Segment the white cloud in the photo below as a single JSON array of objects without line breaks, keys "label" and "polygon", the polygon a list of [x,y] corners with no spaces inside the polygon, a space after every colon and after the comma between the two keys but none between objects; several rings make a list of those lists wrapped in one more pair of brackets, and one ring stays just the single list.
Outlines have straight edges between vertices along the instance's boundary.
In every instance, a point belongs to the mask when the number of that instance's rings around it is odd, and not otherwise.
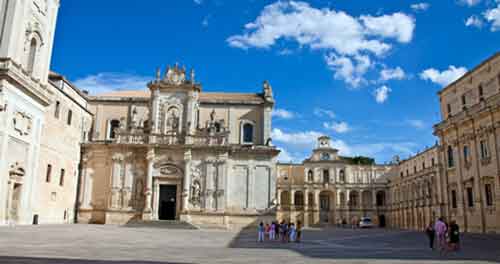
[{"label": "white cloud", "polygon": [[292,119],[296,116],[295,113],[284,109],[274,109],[272,112],[272,116],[284,119]]},{"label": "white cloud", "polygon": [[426,125],[422,120],[414,119],[413,119],[406,120],[406,123],[411,126],[417,129],[422,129],[426,127]]},{"label": "white cloud", "polygon": [[374,96],[377,103],[381,104],[385,103],[388,100],[389,94],[392,90],[388,87],[384,85],[384,86],[381,87],[376,89],[374,92]]},{"label": "white cloud", "polygon": [[430,6],[430,4],[425,2],[420,2],[422,3],[417,3],[413,4],[410,6],[414,11],[418,12],[422,11],[426,11]]},{"label": "white cloud", "polygon": [[338,56],[332,53],[325,57],[326,63],[331,70],[335,72],[333,77],[338,80],[342,80],[349,84],[351,87],[356,88],[365,83],[366,81],[363,76],[368,70],[372,65],[369,57],[367,56],[355,55],[352,59],[346,56]]},{"label": "white cloud", "polygon": [[327,123],[329,122],[324,122],[323,125],[324,128],[330,130],[332,130],[340,134],[349,132],[351,129],[347,123],[345,122],[335,122]]},{"label": "white cloud", "polygon": [[484,17],[487,21],[491,23],[491,31],[496,31],[500,30],[500,1],[496,1],[499,2],[499,3],[496,8],[489,9],[485,11],[484,16]]},{"label": "white cloud", "polygon": [[271,136],[274,142],[275,141],[281,142],[298,147],[312,147],[316,141],[318,137],[323,136],[323,134],[319,132],[315,131],[311,131],[292,133],[287,133],[282,130],[278,128],[274,128],[272,131]]},{"label": "white cloud", "polygon": [[412,41],[415,25],[415,19],[407,14],[398,12],[393,14],[377,16],[365,15],[356,18],[345,12],[327,8],[318,9],[305,2],[297,1],[279,1],[265,7],[257,18],[252,22],[245,25],[245,29],[242,34],[230,36],[227,40],[228,44],[232,47],[244,49],[255,48],[272,48],[279,40],[296,41],[300,46],[329,51],[326,60],[329,68],[335,71],[335,78],[344,80],[354,87],[363,83],[363,76],[371,64],[370,56],[382,56],[391,49],[392,44],[388,41],[406,43]]},{"label": "white cloud", "polygon": [[481,18],[475,15],[471,15],[465,22],[465,25],[468,27],[473,27],[482,28],[483,24],[483,22]]},{"label": "white cloud", "polygon": [[393,38],[397,40],[402,43],[409,43],[412,39],[415,26],[415,19],[403,13],[398,12],[391,15],[384,15],[376,17],[370,16],[361,16],[360,18],[363,23],[365,27],[366,32],[372,35],[379,36],[387,38]]},{"label": "white cloud", "polygon": [[94,75],[90,75],[79,79],[77,79],[73,82],[75,86],[82,90],[87,90],[91,94],[95,94],[112,91],[123,90],[143,90],[147,88],[147,83],[152,79],[148,77],[124,73],[99,73]]},{"label": "white cloud", "polygon": [[482,1],[480,0],[458,0],[458,3],[462,5],[465,5],[471,7],[476,5],[480,3]]},{"label": "white cloud", "polygon": [[[272,135],[274,142],[278,142],[279,148],[282,152],[279,158],[280,162],[301,162],[304,158],[308,157],[315,146],[316,141],[318,137],[323,135],[322,133],[315,131],[305,131],[289,133],[277,128],[272,130]],[[412,142],[382,142],[349,144],[342,140],[334,139],[332,142],[332,147],[338,149],[340,154],[346,156],[355,156],[359,155],[377,158],[384,156],[385,158],[389,158],[396,154],[403,155],[409,155],[414,154],[414,149],[418,147],[418,145]]]},{"label": "white cloud", "polygon": [[203,3],[203,0],[193,0],[195,4],[200,5]]},{"label": "white cloud", "polygon": [[458,68],[452,65],[448,69],[440,72],[439,70],[432,68],[425,70],[420,74],[420,78],[424,80],[428,80],[442,86],[445,86],[453,82],[464,75],[467,71],[468,70],[464,67],[458,67]]},{"label": "white cloud", "polygon": [[399,67],[393,68],[395,69],[388,68],[381,70],[380,75],[380,80],[385,81],[391,80],[393,79],[397,80],[401,80],[406,78],[406,75],[403,69]]},{"label": "white cloud", "polygon": [[335,118],[336,115],[335,114],[333,111],[326,109],[319,108],[315,108],[314,111],[314,115],[321,117],[326,116],[330,118]]}]

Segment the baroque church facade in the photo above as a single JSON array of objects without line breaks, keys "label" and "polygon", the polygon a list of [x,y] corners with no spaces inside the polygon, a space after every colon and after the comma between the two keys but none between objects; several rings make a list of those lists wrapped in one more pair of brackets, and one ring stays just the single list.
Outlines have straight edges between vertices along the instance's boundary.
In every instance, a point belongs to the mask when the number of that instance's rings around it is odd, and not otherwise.
[{"label": "baroque church facade", "polygon": [[187,74],[185,68],[168,67],[163,75],[158,70],[156,79],[148,84],[149,90],[116,92],[89,97],[89,106],[94,117],[94,127],[89,139],[83,146],[83,170],[79,222],[123,224],[137,219],[148,220],[181,220],[200,225],[235,226],[248,224],[272,213],[275,194],[276,158],[279,152],[271,143],[271,114],[274,102],[271,86],[265,81],[261,93],[250,94],[234,93],[208,93],[202,91],[202,86],[195,81],[194,70]]}]

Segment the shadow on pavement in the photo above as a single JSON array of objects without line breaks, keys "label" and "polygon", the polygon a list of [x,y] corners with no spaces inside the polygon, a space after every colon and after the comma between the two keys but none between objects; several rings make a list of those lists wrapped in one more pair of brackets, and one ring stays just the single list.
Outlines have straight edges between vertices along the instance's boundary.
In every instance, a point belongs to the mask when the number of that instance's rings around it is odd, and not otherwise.
[{"label": "shadow on pavement", "polygon": [[145,261],[110,261],[98,260],[76,259],[50,258],[40,258],[26,257],[4,256],[0,256],[0,263],[3,264],[188,264],[186,263],[163,262]]},{"label": "shadow on pavement", "polygon": [[229,248],[268,249],[286,249],[294,251],[308,257],[330,259],[338,259],[417,260],[449,260],[500,262],[500,235],[484,235],[466,234],[461,237],[462,249],[458,252],[450,252],[442,257],[437,250],[432,251],[428,246],[428,241],[426,235],[418,232],[377,229],[344,229],[340,228],[310,229],[303,231],[303,239],[301,243],[284,243],[277,241],[268,241],[258,244],[256,228],[242,230],[229,244]]}]

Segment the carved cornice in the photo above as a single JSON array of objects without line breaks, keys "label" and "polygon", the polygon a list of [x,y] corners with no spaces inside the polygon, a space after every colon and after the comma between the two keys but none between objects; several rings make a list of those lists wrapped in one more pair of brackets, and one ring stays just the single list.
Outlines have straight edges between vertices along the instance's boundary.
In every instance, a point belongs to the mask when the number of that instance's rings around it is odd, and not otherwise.
[{"label": "carved cornice", "polygon": [[50,99],[53,94],[47,87],[46,85],[41,84],[40,80],[32,78],[22,67],[22,65],[16,63],[9,58],[0,58],[0,80],[5,79],[15,83],[36,100],[42,104],[42,105],[47,106],[51,103],[51,99]]}]

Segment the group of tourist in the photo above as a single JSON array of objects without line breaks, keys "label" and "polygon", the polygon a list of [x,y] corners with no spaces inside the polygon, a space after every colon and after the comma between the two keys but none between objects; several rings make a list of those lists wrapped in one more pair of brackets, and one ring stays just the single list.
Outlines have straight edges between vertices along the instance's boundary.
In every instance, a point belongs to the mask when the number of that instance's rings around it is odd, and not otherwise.
[{"label": "group of tourist", "polygon": [[454,220],[449,223],[445,222],[443,218],[439,218],[435,223],[430,223],[427,227],[425,231],[429,239],[429,244],[431,249],[434,250],[434,242],[437,237],[437,246],[441,254],[444,254],[451,251],[458,251],[460,248],[460,233],[458,224]]},{"label": "group of tourist", "polygon": [[284,243],[293,242],[297,242],[297,243],[301,241],[302,233],[302,225],[300,221],[298,221],[296,226],[294,223],[288,223],[285,221],[280,222],[282,223],[274,222],[265,224],[261,222],[258,227],[258,242],[271,241],[280,241]]}]

